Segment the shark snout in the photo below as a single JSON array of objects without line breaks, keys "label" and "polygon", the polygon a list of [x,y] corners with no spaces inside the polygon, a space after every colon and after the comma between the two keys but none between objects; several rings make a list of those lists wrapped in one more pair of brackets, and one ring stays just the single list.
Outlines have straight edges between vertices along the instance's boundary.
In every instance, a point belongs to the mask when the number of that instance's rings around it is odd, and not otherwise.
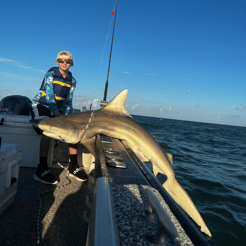
[{"label": "shark snout", "polygon": [[39,129],[43,130],[43,134],[51,138],[52,138],[65,142],[70,143],[74,143],[72,144],[78,143],[80,135],[79,133],[80,133],[75,125],[73,125],[69,122],[62,120],[62,116],[58,118],[50,118],[38,120],[30,120],[30,121],[34,126],[39,128]]},{"label": "shark snout", "polygon": [[38,125],[41,120],[42,119],[32,119],[34,120],[30,120],[30,122],[33,126],[38,127]]},{"label": "shark snout", "polygon": [[33,119],[35,120],[30,120],[30,123],[34,126],[39,128],[44,131],[46,131],[53,130],[51,129],[60,123],[56,122],[48,121],[51,119]]}]

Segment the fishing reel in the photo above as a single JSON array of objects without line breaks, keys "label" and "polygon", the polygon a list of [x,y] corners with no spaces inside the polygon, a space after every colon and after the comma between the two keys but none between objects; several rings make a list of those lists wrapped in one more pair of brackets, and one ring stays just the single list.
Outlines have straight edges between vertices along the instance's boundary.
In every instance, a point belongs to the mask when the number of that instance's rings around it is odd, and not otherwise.
[{"label": "fishing reel", "polygon": [[100,106],[100,107],[104,107],[108,105],[108,102],[103,100],[102,99]]}]

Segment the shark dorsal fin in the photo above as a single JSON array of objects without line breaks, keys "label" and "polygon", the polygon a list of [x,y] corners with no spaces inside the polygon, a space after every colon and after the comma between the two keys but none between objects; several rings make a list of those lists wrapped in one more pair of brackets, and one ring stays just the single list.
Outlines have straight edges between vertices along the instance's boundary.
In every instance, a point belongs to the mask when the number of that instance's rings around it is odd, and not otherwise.
[{"label": "shark dorsal fin", "polygon": [[127,112],[125,108],[125,103],[127,96],[128,91],[129,90],[125,89],[118,94],[109,102],[107,106],[106,106],[101,110],[114,111],[112,112],[123,114],[128,116],[131,117]]}]

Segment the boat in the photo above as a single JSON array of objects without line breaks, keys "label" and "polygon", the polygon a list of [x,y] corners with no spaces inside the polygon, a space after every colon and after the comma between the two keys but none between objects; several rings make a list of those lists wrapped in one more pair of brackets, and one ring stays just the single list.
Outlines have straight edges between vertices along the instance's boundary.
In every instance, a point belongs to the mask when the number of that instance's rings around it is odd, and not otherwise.
[{"label": "boat", "polygon": [[[48,166],[60,180],[57,186],[48,186],[38,182],[32,178],[39,162],[39,153],[40,137],[34,130],[30,120],[43,118],[38,115],[38,111],[29,98],[18,95],[3,98],[0,103],[0,134],[2,142],[2,150],[7,156],[7,149],[15,150],[11,158],[19,158],[15,163],[13,172],[10,164],[3,164],[0,159],[0,189],[0,204],[2,209],[0,215],[0,245],[69,245],[104,246],[181,245],[209,246],[207,238],[179,205],[172,198],[152,172],[150,167],[151,163],[144,163],[138,156],[126,143],[120,139],[98,133],[95,137],[95,153],[91,153],[84,145],[78,144],[78,164],[83,166],[88,175],[88,180],[81,183],[67,176],[67,169],[69,162],[68,144],[57,140],[51,140],[48,158]],[[107,78],[101,107],[106,107],[108,103],[106,102],[113,40],[113,34],[112,39]],[[90,104],[90,110],[83,109],[82,114],[93,113]],[[116,18],[117,4],[116,0],[114,27]],[[74,113],[80,112],[75,110]]]},{"label": "boat", "polygon": [[78,151],[79,165],[83,165],[89,176],[88,181],[81,183],[66,176],[69,157],[67,144],[53,139],[49,152],[48,165],[55,174],[59,175],[60,181],[56,188],[39,183],[32,178],[38,163],[40,135],[37,135],[29,121],[36,116],[29,99],[21,96],[9,96],[0,102],[1,113],[0,118],[0,135],[2,139],[2,147],[6,144],[16,145],[20,147],[21,159],[19,176],[16,177],[17,191],[16,198],[0,217],[1,245],[71,245],[113,245],[209,245],[206,238],[195,224],[166,191],[150,170],[147,163],[142,162],[129,146],[121,140],[100,134],[96,134],[96,154],[92,155],[83,145],[79,145]]}]

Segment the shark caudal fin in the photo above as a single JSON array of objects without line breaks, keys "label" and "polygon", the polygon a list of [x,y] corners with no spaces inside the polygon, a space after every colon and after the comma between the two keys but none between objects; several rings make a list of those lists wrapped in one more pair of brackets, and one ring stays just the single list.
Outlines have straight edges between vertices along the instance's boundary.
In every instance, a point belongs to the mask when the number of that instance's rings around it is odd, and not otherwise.
[{"label": "shark caudal fin", "polygon": [[102,107],[102,111],[112,111],[116,113],[118,113],[132,117],[127,112],[125,108],[125,102],[127,97],[128,91],[129,90],[125,89],[115,96],[108,104],[108,105],[103,108]]},{"label": "shark caudal fin", "polygon": [[213,237],[212,236],[210,232],[200,214],[196,207],[187,193],[184,189],[175,178],[171,179],[170,178],[166,180],[166,181],[163,185],[163,186],[171,196],[186,212],[201,228],[201,231],[208,235],[209,237]]}]

